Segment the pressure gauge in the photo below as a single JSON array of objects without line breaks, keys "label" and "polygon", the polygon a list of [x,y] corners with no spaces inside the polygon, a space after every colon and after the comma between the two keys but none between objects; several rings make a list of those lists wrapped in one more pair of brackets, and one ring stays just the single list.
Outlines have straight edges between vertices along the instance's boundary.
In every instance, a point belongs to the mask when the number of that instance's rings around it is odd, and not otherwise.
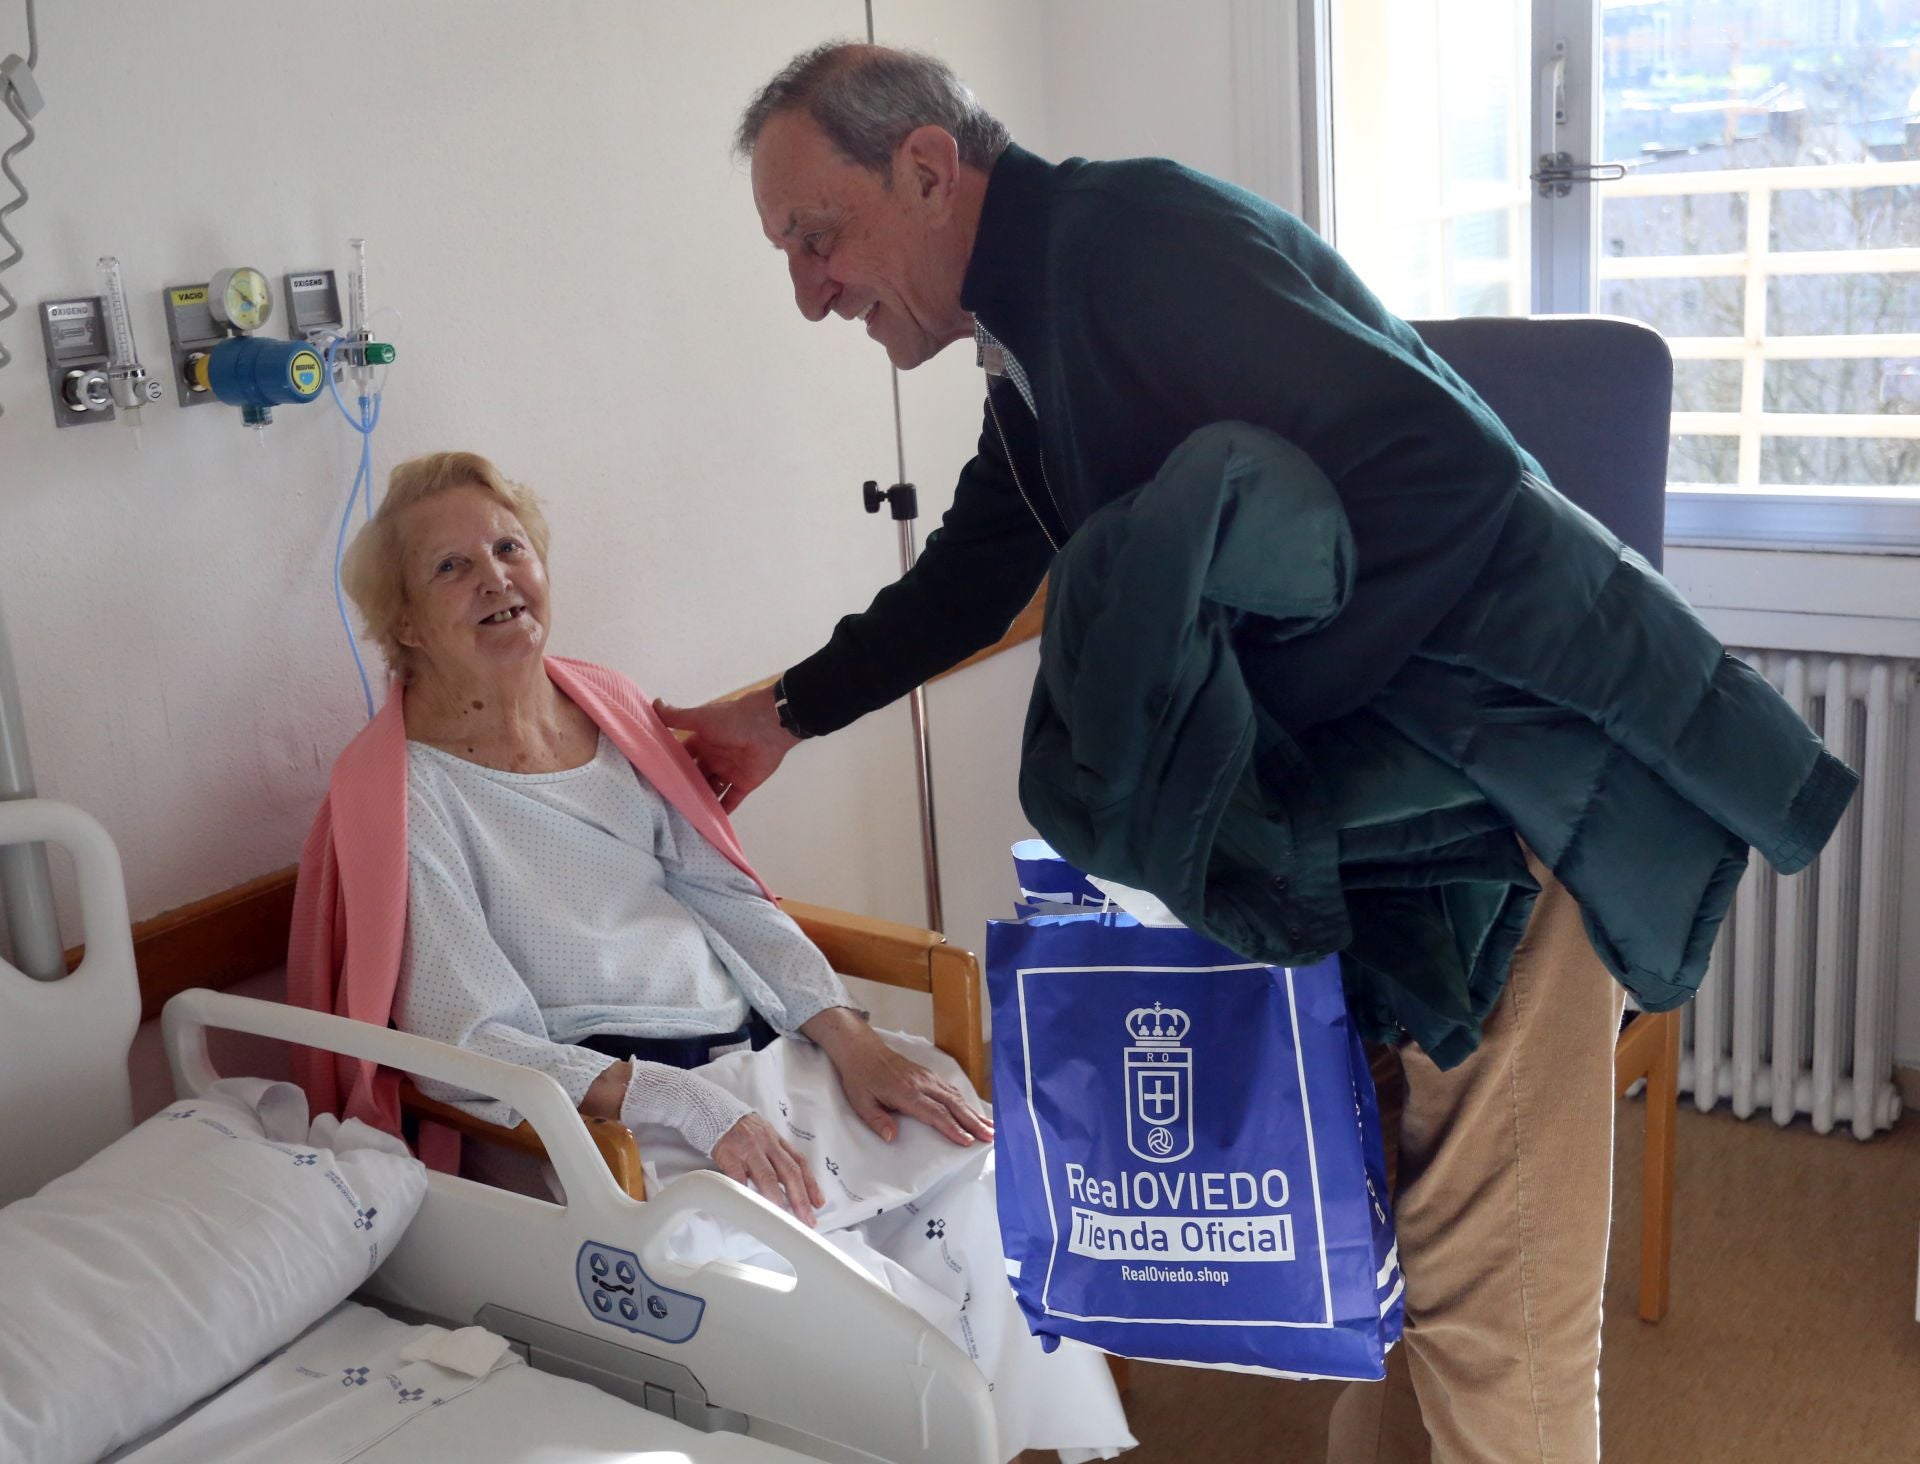
[{"label": "pressure gauge", "polygon": [[265,324],[272,314],[272,300],[267,280],[259,270],[249,267],[235,267],[222,270],[215,274],[209,286],[209,309],[216,322],[244,332],[256,331]]}]

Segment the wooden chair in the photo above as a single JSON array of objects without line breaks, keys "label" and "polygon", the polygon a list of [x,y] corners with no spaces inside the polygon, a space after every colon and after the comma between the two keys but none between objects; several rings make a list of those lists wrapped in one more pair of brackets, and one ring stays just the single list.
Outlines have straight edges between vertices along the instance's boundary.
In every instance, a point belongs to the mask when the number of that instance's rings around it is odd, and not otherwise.
[{"label": "wooden chair", "polygon": [[[1656,331],[1636,322],[1601,317],[1547,316],[1528,318],[1485,317],[1412,322],[1428,346],[1468,382],[1544,469],[1556,488],[1659,569],[1662,563],[1672,380],[1671,352]],[[1677,1108],[1680,1014],[1638,1015],[1624,1030],[1615,1051],[1617,1093],[1646,1078],[1646,1132],[1639,1315],[1657,1323],[1668,1309]]]},{"label": "wooden chair", "polygon": [[[982,1098],[990,1097],[990,1065],[983,1029],[983,989],[978,958],[952,945],[936,932],[794,901],[781,904],[839,974],[927,994],[933,1003],[933,1043],[958,1064]],[[401,1080],[402,1112],[449,1127],[464,1137],[544,1160],[545,1149],[525,1121],[511,1129],[481,1120],[452,1105],[427,1098],[408,1079]],[[582,1118],[620,1188],[636,1200],[646,1198],[640,1151],[633,1133],[617,1120]]]},{"label": "wooden chair", "polygon": [[1645,1079],[1645,1135],[1638,1313],[1644,1322],[1660,1322],[1669,1308],[1681,1025],[1682,1012],[1674,1011],[1658,1014],[1638,1013],[1624,1029],[1615,1051],[1616,1096],[1624,1096],[1636,1082]]}]

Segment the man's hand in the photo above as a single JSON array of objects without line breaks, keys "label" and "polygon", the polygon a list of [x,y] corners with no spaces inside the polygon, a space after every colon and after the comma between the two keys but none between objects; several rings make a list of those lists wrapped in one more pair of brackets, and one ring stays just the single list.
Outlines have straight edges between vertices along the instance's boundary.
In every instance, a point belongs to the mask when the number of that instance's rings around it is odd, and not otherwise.
[{"label": "man's hand", "polygon": [[655,699],[655,709],[670,728],[689,733],[685,743],[727,813],[733,812],[753,790],[769,779],[798,739],[780,725],[770,685],[734,699],[716,700],[695,708],[675,708]]},{"label": "man's hand", "polygon": [[993,1138],[992,1122],[973,1108],[962,1092],[887,1045],[858,1014],[843,1006],[818,1013],[800,1031],[828,1053],[851,1106],[883,1141],[891,1143],[897,1132],[894,1114],[920,1119],[955,1144],[964,1146]]},{"label": "man's hand", "polygon": [[743,1185],[750,1185],[765,1197],[788,1208],[805,1226],[815,1226],[815,1212],[826,1200],[804,1158],[776,1132],[772,1125],[756,1113],[742,1118],[715,1144],[711,1156],[720,1171]]}]

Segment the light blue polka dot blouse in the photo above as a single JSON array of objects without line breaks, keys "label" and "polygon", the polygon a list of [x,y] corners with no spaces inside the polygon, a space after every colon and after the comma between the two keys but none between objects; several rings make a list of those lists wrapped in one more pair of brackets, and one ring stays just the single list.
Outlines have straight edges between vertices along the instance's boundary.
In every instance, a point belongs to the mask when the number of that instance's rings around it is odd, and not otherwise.
[{"label": "light blue polka dot blouse", "polygon": [[[791,1033],[823,1009],[852,1004],[842,983],[797,926],[655,791],[603,734],[589,764],[557,773],[517,774],[484,767],[421,743],[409,743],[409,914],[395,1017],[401,1029],[550,1073],[577,1103],[612,1058],[571,1044],[594,1033],[668,1037],[728,1033],[744,1024],[750,1005],[780,1032]],[[516,1121],[506,1104],[464,1100],[461,1106],[492,1122]],[[430,1096],[459,1102],[462,1090],[423,1081]]]}]

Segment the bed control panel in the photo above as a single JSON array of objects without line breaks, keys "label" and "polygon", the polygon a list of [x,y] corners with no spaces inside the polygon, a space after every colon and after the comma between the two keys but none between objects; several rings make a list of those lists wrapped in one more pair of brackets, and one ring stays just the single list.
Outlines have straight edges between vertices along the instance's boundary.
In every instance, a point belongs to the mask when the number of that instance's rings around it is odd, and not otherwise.
[{"label": "bed control panel", "polygon": [[579,1249],[575,1271],[580,1293],[590,1313],[598,1320],[631,1332],[672,1343],[686,1342],[698,1328],[705,1302],[696,1296],[660,1287],[651,1281],[632,1252],[589,1240]]}]

